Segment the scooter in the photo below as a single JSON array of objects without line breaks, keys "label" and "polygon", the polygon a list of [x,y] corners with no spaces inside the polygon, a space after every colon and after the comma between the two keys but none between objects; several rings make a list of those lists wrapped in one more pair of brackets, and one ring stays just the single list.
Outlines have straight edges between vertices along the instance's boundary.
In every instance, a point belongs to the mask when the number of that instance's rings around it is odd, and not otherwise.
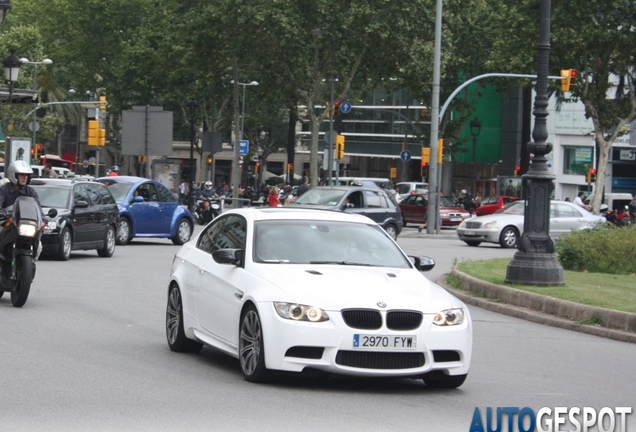
[{"label": "scooter", "polygon": [[[21,307],[26,303],[32,282],[35,276],[36,267],[35,263],[39,254],[40,242],[44,226],[40,208],[33,197],[20,196],[16,201],[13,206],[9,207],[6,212],[0,215],[0,223],[2,227],[0,234],[0,297],[6,292],[11,292],[11,301],[14,307]],[[51,209],[48,213],[49,218],[54,218],[57,214],[57,209]]]},{"label": "scooter", "polygon": [[[194,215],[200,225],[205,225],[211,221],[219,215],[220,211],[220,201],[216,199],[197,199],[197,206]],[[206,209],[205,202],[208,202],[209,204]]]}]

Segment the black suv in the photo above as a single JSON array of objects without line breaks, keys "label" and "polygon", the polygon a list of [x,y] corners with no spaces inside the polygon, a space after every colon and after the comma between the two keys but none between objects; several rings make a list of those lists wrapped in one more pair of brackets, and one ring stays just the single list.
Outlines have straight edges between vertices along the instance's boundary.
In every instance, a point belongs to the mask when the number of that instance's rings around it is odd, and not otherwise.
[{"label": "black suv", "polygon": [[39,178],[31,180],[31,185],[37,192],[45,215],[50,207],[58,210],[57,216],[48,222],[42,237],[42,255],[53,255],[56,259],[64,261],[68,260],[72,250],[85,250],[96,249],[100,257],[110,257],[114,254],[119,211],[116,203],[108,188],[99,182],[84,180]]},{"label": "black suv", "polygon": [[350,186],[329,186],[312,188],[299,197],[292,205],[310,208],[319,208],[336,210],[364,215],[375,221],[378,225],[382,226],[391,237],[396,239],[403,227],[403,217],[400,209],[394,199],[387,194],[385,190],[373,188]]}]

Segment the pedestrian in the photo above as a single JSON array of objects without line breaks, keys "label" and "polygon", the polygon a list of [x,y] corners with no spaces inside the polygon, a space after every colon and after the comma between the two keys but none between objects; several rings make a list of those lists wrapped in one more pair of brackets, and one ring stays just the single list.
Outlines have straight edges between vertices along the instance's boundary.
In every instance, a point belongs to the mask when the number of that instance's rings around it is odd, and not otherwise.
[{"label": "pedestrian", "polygon": [[186,180],[182,178],[182,181],[179,186],[179,196],[180,204],[182,205],[186,205],[187,203],[187,198],[189,190],[189,186]]},{"label": "pedestrian", "polygon": [[267,197],[268,202],[269,207],[277,207],[281,206],[279,198],[279,190],[276,186],[272,186],[269,191],[268,198]]},{"label": "pedestrian", "polygon": [[43,169],[43,177],[48,178],[56,178],[58,177],[57,173],[53,170],[51,164],[49,163],[47,163]]},{"label": "pedestrian", "polygon": [[584,204],[585,196],[584,192],[579,192],[577,196],[574,200],[573,204],[577,205],[589,211],[591,210],[591,206],[588,204]]},{"label": "pedestrian", "polygon": [[109,176],[118,176],[119,174],[119,167],[117,165],[113,165],[115,166],[112,166],[111,171],[108,175]]},{"label": "pedestrian", "polygon": [[310,189],[310,187],[309,180],[307,176],[303,176],[302,180],[302,184],[298,186],[297,191],[297,197],[299,197]]}]

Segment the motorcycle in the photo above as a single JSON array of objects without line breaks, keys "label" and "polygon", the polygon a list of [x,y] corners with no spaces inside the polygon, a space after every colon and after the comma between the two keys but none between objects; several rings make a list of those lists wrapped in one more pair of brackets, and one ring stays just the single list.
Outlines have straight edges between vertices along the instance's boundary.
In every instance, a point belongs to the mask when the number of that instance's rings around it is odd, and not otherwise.
[{"label": "motorcycle", "polygon": [[[39,254],[40,242],[44,225],[40,208],[33,197],[20,196],[15,203],[0,214],[0,223],[2,227],[0,234],[0,297],[6,292],[11,292],[11,301],[14,307],[21,307],[26,303],[32,282],[35,276],[36,267],[35,263]],[[53,219],[57,214],[57,209],[50,209],[47,216]]]},{"label": "motorcycle", "polygon": [[[210,198],[212,199],[198,199],[196,209],[194,215],[200,225],[205,225],[211,221],[215,218],[220,214],[220,201],[216,199]],[[205,202],[209,203],[209,205],[205,206]]]}]

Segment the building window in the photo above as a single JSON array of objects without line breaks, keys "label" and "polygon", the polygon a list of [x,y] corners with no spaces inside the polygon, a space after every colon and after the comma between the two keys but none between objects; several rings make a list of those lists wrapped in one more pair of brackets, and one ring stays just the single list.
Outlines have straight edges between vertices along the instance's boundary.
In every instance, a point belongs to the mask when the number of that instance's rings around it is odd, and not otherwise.
[{"label": "building window", "polygon": [[589,147],[569,146],[564,146],[563,170],[563,174],[578,175],[585,175],[588,169],[593,166],[593,156],[594,148],[590,146]]}]

